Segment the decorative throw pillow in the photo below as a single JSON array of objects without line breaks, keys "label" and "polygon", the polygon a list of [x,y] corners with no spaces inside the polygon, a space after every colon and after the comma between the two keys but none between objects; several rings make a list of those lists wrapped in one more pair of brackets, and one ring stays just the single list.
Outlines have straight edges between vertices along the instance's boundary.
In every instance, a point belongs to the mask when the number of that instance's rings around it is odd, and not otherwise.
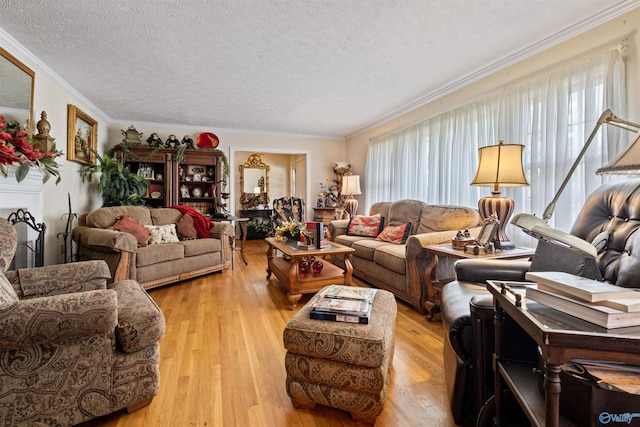
[{"label": "decorative throw pillow", "polygon": [[377,214],[373,216],[364,216],[356,215],[351,218],[347,231],[347,235],[354,236],[377,237],[380,232],[383,228],[385,218]]},{"label": "decorative throw pillow", "polygon": [[144,227],[148,229],[150,233],[149,241],[149,245],[169,243],[175,243],[180,241],[177,235],[176,228],[175,224],[169,224],[167,225],[157,226],[145,225]]},{"label": "decorative throw pillow", "polygon": [[149,238],[149,230],[140,224],[128,215],[122,215],[110,229],[118,231],[126,232],[133,235],[136,239],[140,248],[146,246]]},{"label": "decorative throw pillow", "polygon": [[175,224],[176,225],[178,237],[183,240],[188,240],[197,239],[198,235],[194,225],[194,221],[191,215],[185,213]]},{"label": "decorative throw pillow", "polygon": [[396,244],[404,244],[409,236],[411,229],[411,221],[399,226],[389,226],[385,227],[383,231],[376,237],[376,240],[389,242]]}]

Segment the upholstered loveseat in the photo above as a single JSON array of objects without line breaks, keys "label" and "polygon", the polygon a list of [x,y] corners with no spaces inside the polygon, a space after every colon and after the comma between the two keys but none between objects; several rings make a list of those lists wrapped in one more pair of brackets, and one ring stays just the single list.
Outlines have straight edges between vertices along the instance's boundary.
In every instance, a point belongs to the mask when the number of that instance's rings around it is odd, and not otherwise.
[{"label": "upholstered loveseat", "polygon": [[78,252],[81,259],[101,259],[106,261],[115,281],[126,279],[137,280],[146,290],[155,287],[228,268],[231,261],[231,243],[234,236],[233,227],[228,223],[205,223],[212,226],[206,231],[211,237],[174,241],[167,243],[141,245],[132,233],[112,229],[118,220],[124,216],[128,216],[142,226],[164,226],[177,223],[185,215],[190,215],[175,208],[161,208],[151,209],[141,206],[101,207],[90,213],[81,215],[78,220],[78,226],[73,229],[73,237],[78,245]]},{"label": "upholstered loveseat", "polygon": [[[384,226],[396,227],[411,223],[409,234],[405,243],[399,244],[376,240],[376,238],[350,234],[350,223],[353,219],[332,221],[329,225],[331,240],[356,249],[350,260],[353,266],[353,274],[374,285],[392,292],[395,296],[411,304],[415,309],[422,311],[426,293],[426,282],[424,275],[430,255],[423,250],[424,246],[450,241],[459,230],[468,229],[477,233],[480,216],[476,209],[460,206],[432,205],[416,200],[402,200],[394,202],[381,202],[373,204],[370,209],[369,216],[380,215],[384,220]],[[453,262],[443,258],[438,266],[439,277],[452,277]],[[344,256],[336,256],[333,261],[337,265],[344,266]]]}]

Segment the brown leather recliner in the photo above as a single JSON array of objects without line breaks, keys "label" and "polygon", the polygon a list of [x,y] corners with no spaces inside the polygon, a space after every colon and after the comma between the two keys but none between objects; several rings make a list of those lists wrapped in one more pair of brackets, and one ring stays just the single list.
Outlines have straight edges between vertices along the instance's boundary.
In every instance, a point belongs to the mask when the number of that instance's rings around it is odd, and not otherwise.
[{"label": "brown leather recliner", "polygon": [[637,287],[640,282],[640,233],[636,233],[640,225],[640,179],[630,179],[601,186],[588,197],[570,233],[591,243],[603,231],[609,231],[607,243],[596,258],[596,272],[588,260],[567,249],[561,251],[550,243],[540,241],[532,261],[479,260],[460,260],[455,265],[457,280],[446,285],[442,291],[442,320],[445,328],[444,361],[449,401],[454,419],[457,424],[473,423],[484,401],[493,394],[493,373],[491,367],[493,348],[493,302],[486,288],[486,280],[522,281],[527,271],[557,270],[590,277],[600,276],[610,283],[626,287]]}]

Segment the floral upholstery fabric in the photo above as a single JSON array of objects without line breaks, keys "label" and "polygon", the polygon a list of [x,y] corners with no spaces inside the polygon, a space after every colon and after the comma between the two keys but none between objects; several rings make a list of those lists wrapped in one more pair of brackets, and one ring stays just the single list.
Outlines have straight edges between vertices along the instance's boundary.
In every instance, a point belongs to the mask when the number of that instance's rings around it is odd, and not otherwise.
[{"label": "floral upholstery fabric", "polygon": [[116,335],[119,348],[126,353],[132,353],[151,345],[162,338],[165,328],[165,321],[161,311],[150,297],[141,287],[138,283],[132,280],[126,280],[115,283],[111,286],[117,293],[119,303],[118,310],[118,323],[116,327]]},{"label": "floral upholstery fabric", "polygon": [[389,376],[395,345],[395,322],[397,307],[394,296],[388,291],[378,290],[374,299],[369,325],[314,320],[308,318],[311,307],[307,304],[288,322],[284,332],[284,344],[287,351],[285,358],[285,366],[287,374],[286,389],[295,405],[303,401],[306,405],[320,404],[348,411],[360,418],[371,421],[381,413],[385,403]]},{"label": "floral upholstery fabric", "polygon": [[[6,272],[17,300],[7,305],[0,304],[0,426],[65,426],[74,425],[150,399],[157,393],[159,384],[159,339],[164,335],[165,325],[163,314],[140,286],[134,281],[119,282],[106,289],[106,282],[110,272],[104,261],[89,261]],[[0,285],[0,294],[11,292],[5,286]]]},{"label": "floral upholstery fabric", "polygon": [[111,277],[110,272],[106,264],[101,261],[87,261],[80,263],[73,263],[58,265],[53,265],[36,268],[22,269],[17,270],[19,281],[20,298],[32,298],[42,296],[48,296],[93,290],[106,289],[107,280]]},{"label": "floral upholstery fabric", "polygon": [[397,305],[394,297],[390,292],[378,289],[375,298],[369,325],[363,325],[339,322],[321,321],[308,318],[311,307],[305,306],[289,321],[284,331],[284,345],[287,350],[294,353],[362,366],[377,367],[381,365],[386,352],[388,352],[394,336],[395,319],[397,311]]}]

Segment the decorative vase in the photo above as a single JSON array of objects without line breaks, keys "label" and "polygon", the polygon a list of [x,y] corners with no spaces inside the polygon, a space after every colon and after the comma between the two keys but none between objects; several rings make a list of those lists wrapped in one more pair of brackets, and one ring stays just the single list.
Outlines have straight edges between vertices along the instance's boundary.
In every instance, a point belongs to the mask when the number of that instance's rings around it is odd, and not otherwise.
[{"label": "decorative vase", "polygon": [[319,260],[317,260],[312,263],[312,269],[315,275],[316,273],[316,275],[320,274],[323,268],[323,263]]}]

